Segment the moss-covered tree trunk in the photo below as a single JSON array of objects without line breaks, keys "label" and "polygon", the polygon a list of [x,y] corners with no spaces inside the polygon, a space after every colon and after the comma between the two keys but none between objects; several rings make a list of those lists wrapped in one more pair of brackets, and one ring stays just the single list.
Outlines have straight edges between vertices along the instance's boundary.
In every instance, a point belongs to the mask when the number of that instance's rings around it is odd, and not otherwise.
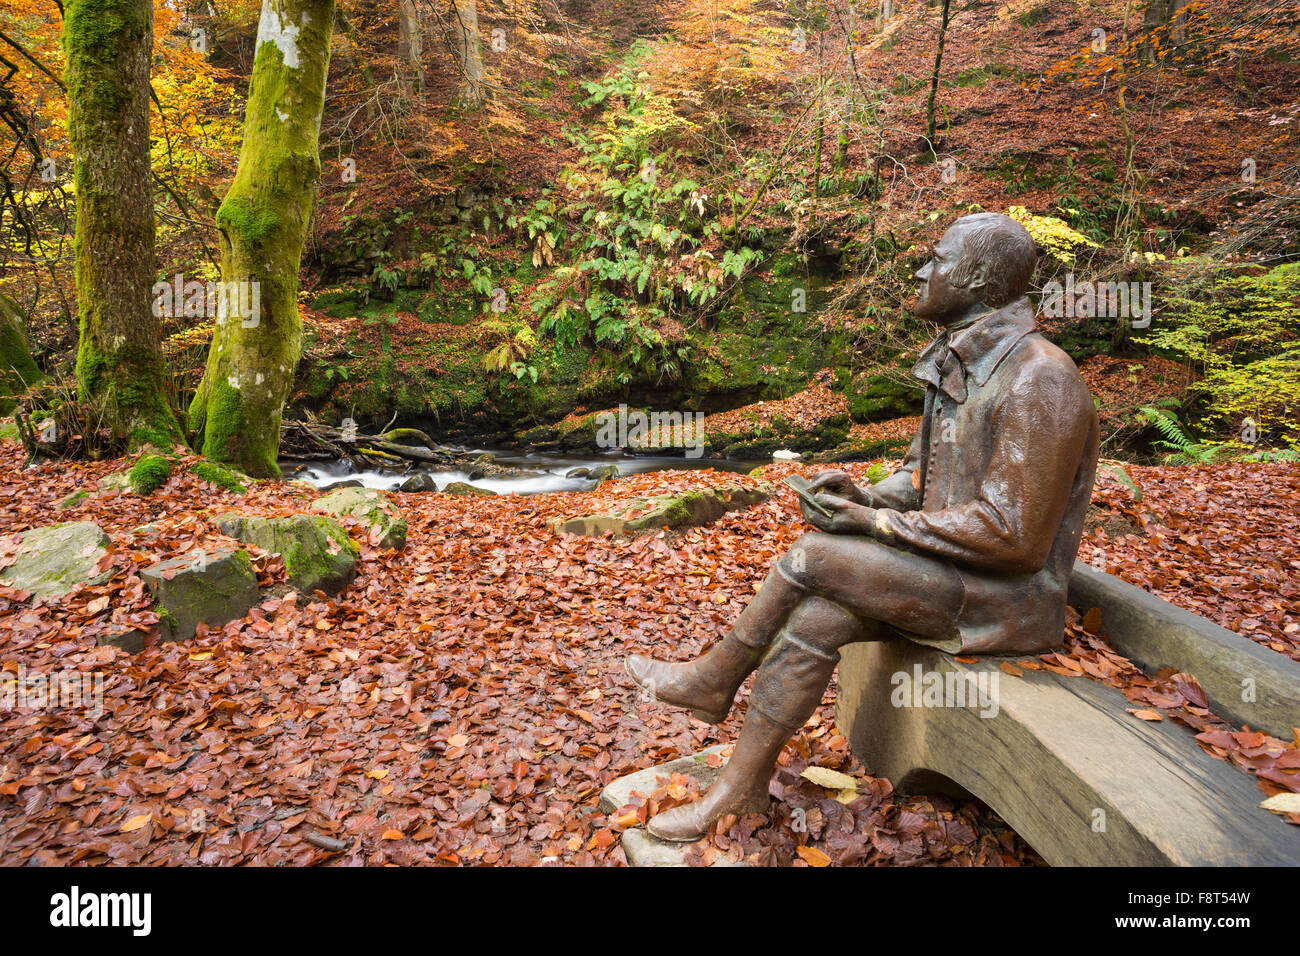
[{"label": "moss-covered tree trunk", "polygon": [[80,329],[77,369],[80,395],[117,435],[136,447],[151,443],[164,448],[183,439],[166,395],[159,322],[152,309],[155,270],[153,201],[150,177],[149,74],[152,46],[152,0],[67,0],[63,33],[69,105],[68,130],[73,153],[76,196],[76,280]]},{"label": "moss-covered tree trunk", "polygon": [[0,292],[0,416],[6,416],[13,412],[18,400],[30,386],[41,380],[43,376],[32,357],[22,315],[15,302],[9,297]]},{"label": "moss-covered tree trunk", "polygon": [[220,309],[204,375],[189,412],[189,425],[203,454],[259,477],[276,475],[282,410],[300,358],[301,330],[297,300],[300,258],[317,193],[320,170],[318,143],[335,7],[334,0],[263,0],[242,145],[236,176],[218,212],[225,305]]}]

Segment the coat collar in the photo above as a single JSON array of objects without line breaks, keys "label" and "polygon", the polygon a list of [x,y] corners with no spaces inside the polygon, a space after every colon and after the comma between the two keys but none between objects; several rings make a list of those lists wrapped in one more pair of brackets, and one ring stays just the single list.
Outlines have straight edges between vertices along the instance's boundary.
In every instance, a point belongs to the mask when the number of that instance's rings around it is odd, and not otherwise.
[{"label": "coat collar", "polygon": [[960,361],[950,365],[947,375],[941,379],[936,354],[948,336],[948,330],[943,330],[925,348],[913,370],[912,375],[938,388],[960,403],[966,399],[966,375],[972,377],[977,385],[984,385],[1001,362],[1016,344],[1035,327],[1034,310],[1028,298],[1023,296],[998,310],[979,319],[969,326],[952,334],[948,346]]}]

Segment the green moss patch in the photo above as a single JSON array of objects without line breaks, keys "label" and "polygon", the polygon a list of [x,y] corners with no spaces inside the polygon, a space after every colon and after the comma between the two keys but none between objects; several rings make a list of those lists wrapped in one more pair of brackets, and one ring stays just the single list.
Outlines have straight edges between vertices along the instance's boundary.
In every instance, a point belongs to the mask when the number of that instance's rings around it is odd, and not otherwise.
[{"label": "green moss patch", "polygon": [[244,482],[253,480],[245,477],[241,481],[241,476],[232,470],[214,462],[206,461],[198,461],[191,466],[189,472],[201,480],[239,494],[245,493],[247,488]]},{"label": "green moss patch", "polygon": [[132,491],[139,495],[146,496],[151,494],[166,483],[172,475],[172,464],[170,460],[160,455],[146,454],[141,456],[127,474],[127,479]]}]

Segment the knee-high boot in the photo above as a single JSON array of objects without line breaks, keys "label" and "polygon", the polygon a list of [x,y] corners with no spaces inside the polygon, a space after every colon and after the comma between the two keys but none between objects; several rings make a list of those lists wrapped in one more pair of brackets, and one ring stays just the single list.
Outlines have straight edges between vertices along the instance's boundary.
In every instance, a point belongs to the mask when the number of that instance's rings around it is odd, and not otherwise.
[{"label": "knee-high boot", "polygon": [[686,663],[669,663],[634,655],[625,662],[626,673],[654,699],[687,708],[700,720],[716,724],[726,719],[740,685],[759,663],[774,637],[807,592],[777,563],[759,591],[739,616],[726,636],[702,655]]},{"label": "knee-high boot", "polygon": [[749,707],[734,753],[716,782],[696,801],[655,816],[646,827],[652,835],[668,841],[689,842],[701,838],[722,815],[765,812],[769,805],[768,788],[775,763],[787,741],[800,729],[817,708],[840,657],[837,648],[861,635],[860,625],[850,613],[826,600],[815,598],[805,601],[785,628],[759,668],[749,700]]}]

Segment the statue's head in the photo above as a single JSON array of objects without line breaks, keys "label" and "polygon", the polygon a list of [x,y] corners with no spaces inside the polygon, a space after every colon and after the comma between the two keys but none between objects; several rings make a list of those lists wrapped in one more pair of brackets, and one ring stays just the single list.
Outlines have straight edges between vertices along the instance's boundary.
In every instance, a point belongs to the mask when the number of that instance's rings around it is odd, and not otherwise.
[{"label": "statue's head", "polygon": [[1023,296],[1026,292],[1037,261],[1037,251],[1032,238],[1023,226],[1008,216],[992,213],[980,213],[960,218],[947,230],[933,251],[932,258],[915,275],[921,281],[915,311],[918,315],[946,325],[974,312],[1001,307]]}]

